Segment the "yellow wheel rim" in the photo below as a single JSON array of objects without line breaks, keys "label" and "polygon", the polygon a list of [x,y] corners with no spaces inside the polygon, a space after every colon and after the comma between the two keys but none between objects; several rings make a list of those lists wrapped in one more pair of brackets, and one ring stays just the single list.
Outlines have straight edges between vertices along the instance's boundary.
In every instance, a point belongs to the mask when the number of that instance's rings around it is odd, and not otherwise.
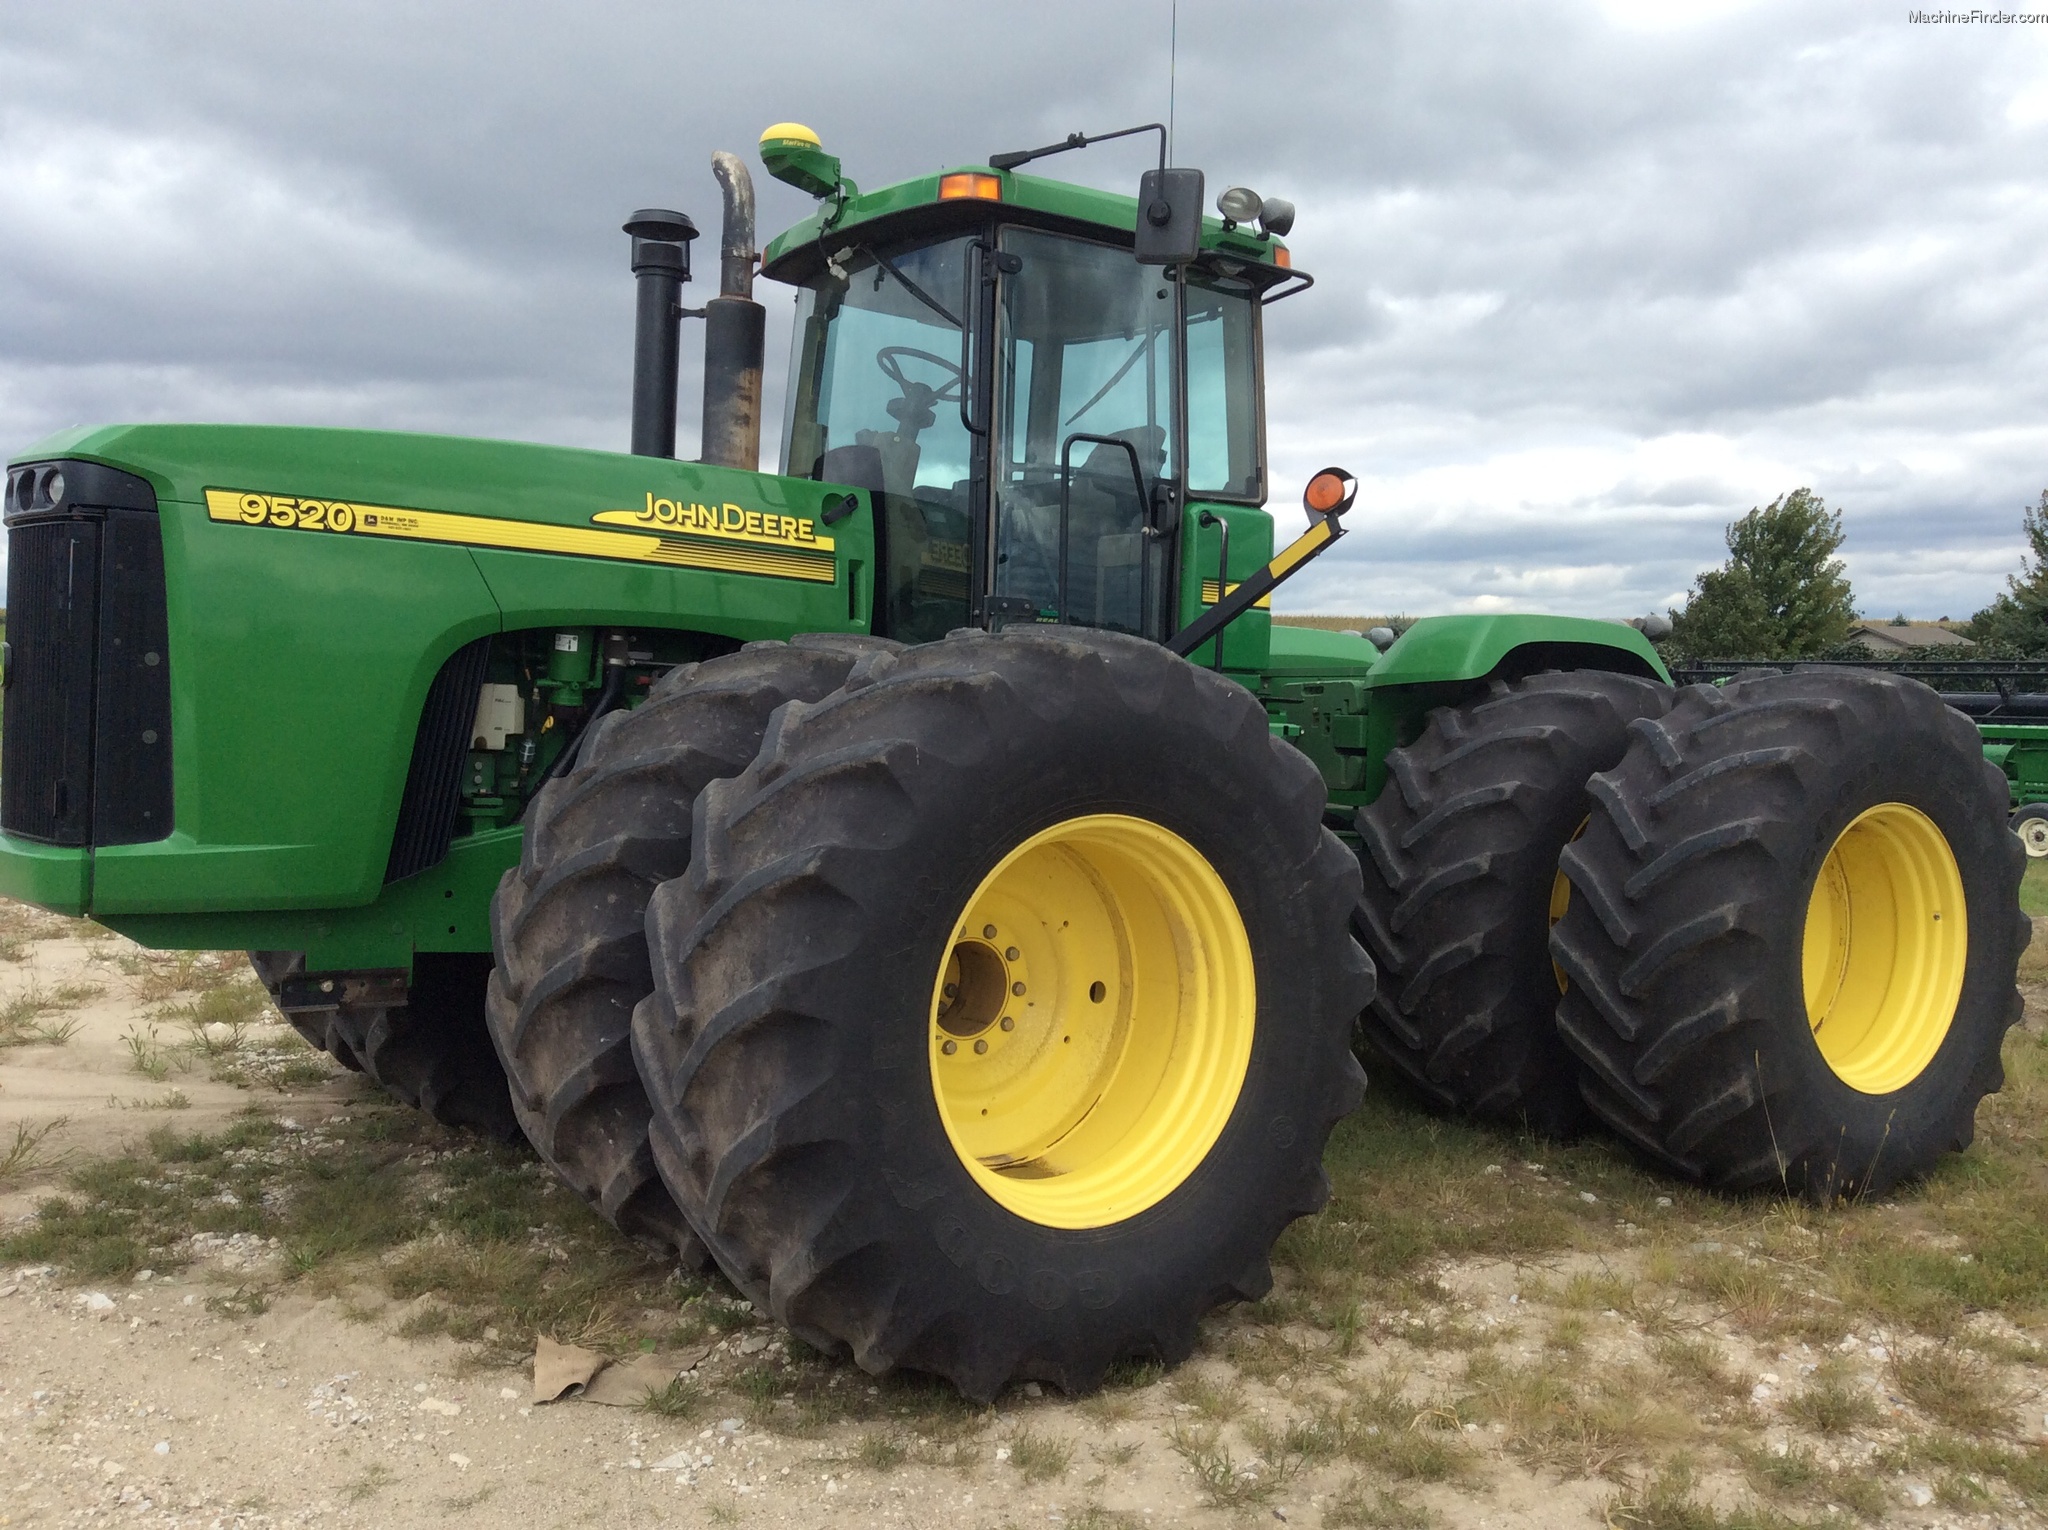
[{"label": "yellow wheel rim", "polygon": [[1821,1054],[1842,1082],[1866,1094],[1890,1094],[1916,1079],[1938,1051],[1950,1028],[1962,988],[1967,955],[1967,915],[1960,869],[1946,838],[1932,820],[1912,806],[1894,802],[1872,807],[1853,820],[1832,845],[1809,897],[1803,940],[1803,980],[1807,1016]]},{"label": "yellow wheel rim", "polygon": [[[1553,929],[1565,916],[1569,908],[1571,884],[1561,868],[1554,873],[1547,909],[1548,927]],[[1560,996],[1568,990],[1568,980],[1561,966],[1553,958],[1551,968]],[[1590,824],[1590,814],[1580,821],[1567,844],[1573,843],[1583,836]]]},{"label": "yellow wheel rim", "polygon": [[948,1137],[967,1170],[991,1197],[1018,1216],[1055,1228],[1095,1228],[1127,1219],[1164,1199],[1200,1165],[1220,1136],[1241,1093],[1255,1030],[1256,993],[1250,942],[1234,901],[1216,870],[1191,844],[1159,825],[1128,815],[1074,817],[1018,844],[983,880],[957,920],[932,991],[929,1046],[934,1093]]}]

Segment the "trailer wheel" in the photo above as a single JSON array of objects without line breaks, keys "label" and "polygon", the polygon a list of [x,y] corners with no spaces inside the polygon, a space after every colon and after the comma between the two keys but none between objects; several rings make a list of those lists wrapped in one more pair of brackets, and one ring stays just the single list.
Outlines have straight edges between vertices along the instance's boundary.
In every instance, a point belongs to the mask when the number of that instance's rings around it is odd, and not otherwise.
[{"label": "trailer wheel", "polygon": [[1627,675],[1574,670],[1492,685],[1486,695],[1461,706],[1436,710],[1416,743],[1389,753],[1387,786],[1357,817],[1365,876],[1360,928],[1380,976],[1379,991],[1361,1022],[1366,1039],[1422,1093],[1445,1108],[1562,1137],[1584,1122],[1576,1061],[1556,1034],[1554,1017],[1561,981],[1549,957],[1548,934],[1569,892],[1557,869],[1559,852],[1587,821],[1586,781],[1619,762],[1628,744],[1627,725],[1637,717],[1661,715],[1672,700],[1670,687]]},{"label": "trailer wheel", "polygon": [[1983,757],[1977,731],[1922,684],[1891,675],[1816,669],[1686,689],[1664,719],[1637,721],[1627,757],[1590,787],[1597,806],[1587,833],[1563,853],[1571,904],[1552,936],[1552,952],[1571,982],[1558,1007],[1559,1030],[1586,1067],[1585,1099],[1605,1122],[1647,1154],[1685,1176],[1730,1189],[1776,1187],[1817,1200],[1881,1192],[1970,1143],[1978,1100],[2001,1085],[2000,1044],[2021,1011],[2014,971],[2032,930],[2016,901],[2024,855],[2004,826],[2007,782]]},{"label": "trailer wheel", "polygon": [[[472,1130],[502,1141],[517,1141],[518,1133],[504,1074],[491,1048],[482,1017],[491,962],[489,956],[469,953],[418,953],[404,1002],[345,1001],[328,1008],[283,1011],[306,1040],[377,1082],[402,1103],[421,1110],[442,1124]],[[250,952],[252,963],[276,1002],[283,981],[304,971],[303,952]]]},{"label": "trailer wheel", "polygon": [[899,646],[882,639],[822,634],[760,644],[668,673],[639,708],[602,719],[576,768],[540,791],[529,813],[520,864],[504,875],[491,907],[495,960],[487,1012],[491,1036],[511,1082],[513,1107],[530,1142],[570,1186],[624,1233],[697,1266],[704,1254],[655,1172],[646,1143],[649,1106],[631,1057],[629,1027],[633,1007],[650,989],[644,915],[652,889],[690,863],[692,804],[707,781],[738,772],[752,760],[769,717],[784,701],[820,698],[839,687],[859,657]]},{"label": "trailer wheel", "polygon": [[1359,889],[1356,859],[1321,825],[1324,785],[1307,758],[1272,738],[1263,708],[1246,690],[1135,638],[1066,630],[959,634],[883,661],[823,703],[783,708],[746,772],[705,788],[690,871],[656,891],[648,915],[656,988],[634,1013],[634,1049],[654,1103],[653,1146],[663,1177],[730,1279],[802,1338],[879,1373],[898,1366],[938,1374],[983,1401],[1015,1377],[1086,1391],[1119,1356],[1185,1357],[1204,1310],[1266,1292],[1273,1239],[1328,1198],[1320,1151],[1364,1083],[1347,1041],[1372,973],[1347,926]]},{"label": "trailer wheel", "polygon": [[2011,814],[2010,826],[2019,839],[2029,858],[2048,858],[2048,803],[2035,803],[2023,806]]}]

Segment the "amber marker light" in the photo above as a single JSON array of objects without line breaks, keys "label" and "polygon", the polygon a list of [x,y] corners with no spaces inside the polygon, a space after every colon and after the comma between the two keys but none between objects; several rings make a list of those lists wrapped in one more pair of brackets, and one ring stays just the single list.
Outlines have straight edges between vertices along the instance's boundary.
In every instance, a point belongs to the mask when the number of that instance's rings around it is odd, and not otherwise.
[{"label": "amber marker light", "polygon": [[1273,248],[1273,259],[1278,266],[1283,269],[1291,269],[1291,253],[1285,246],[1276,244]]},{"label": "amber marker light", "polygon": [[1356,495],[1358,486],[1355,477],[1343,469],[1332,467],[1319,471],[1309,480],[1303,495],[1304,508],[1313,516],[1340,515],[1349,509]]},{"label": "amber marker light", "polygon": [[989,200],[1001,200],[1001,179],[993,173],[960,172],[942,176],[939,185],[939,198],[943,200],[964,199]]}]

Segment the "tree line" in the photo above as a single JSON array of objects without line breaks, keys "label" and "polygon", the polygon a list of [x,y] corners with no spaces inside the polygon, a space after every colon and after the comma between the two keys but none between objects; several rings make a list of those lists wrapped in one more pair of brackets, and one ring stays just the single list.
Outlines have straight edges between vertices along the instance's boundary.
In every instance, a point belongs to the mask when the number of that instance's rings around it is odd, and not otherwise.
[{"label": "tree line", "polygon": [[[1684,608],[1671,611],[1672,631],[1656,645],[1669,657],[1699,659],[1776,659],[1866,656],[1864,649],[1848,644],[1852,625],[1858,620],[1850,583],[1837,552],[1845,538],[1840,515],[1803,486],[1749,513],[1726,528],[1727,561],[1698,575]],[[2032,657],[2048,655],[2048,489],[2036,505],[2023,508],[2023,528],[2030,548],[2019,571],[2008,578],[2006,589],[1957,631],[1974,645],[1971,657]]]}]

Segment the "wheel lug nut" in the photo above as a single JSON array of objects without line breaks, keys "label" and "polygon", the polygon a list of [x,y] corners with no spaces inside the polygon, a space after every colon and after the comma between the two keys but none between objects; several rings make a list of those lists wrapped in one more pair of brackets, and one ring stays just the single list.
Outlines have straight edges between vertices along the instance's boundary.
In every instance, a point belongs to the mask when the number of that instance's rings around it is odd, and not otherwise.
[{"label": "wheel lug nut", "polygon": [[957,1050],[957,1043],[950,1039],[943,1042],[941,1050],[944,1055],[950,1056],[955,1054]]},{"label": "wheel lug nut", "polygon": [[945,998],[950,999],[958,998],[959,990],[958,984],[949,984],[944,985],[943,992]]},{"label": "wheel lug nut", "polygon": [[1005,959],[1013,962],[1018,960],[1020,956],[1020,952],[1018,948],[1013,945],[1005,949]]},{"label": "wheel lug nut", "polygon": [[1006,1033],[1014,1029],[1015,1022],[1013,1018],[1008,1016],[1003,1016],[1000,1022],[1000,1029]]},{"label": "wheel lug nut", "polygon": [[977,1055],[984,1054],[988,1051],[988,1042],[984,1039],[977,1039],[974,1044],[974,1050]]},{"label": "wheel lug nut", "polygon": [[1026,992],[1026,985],[1021,981],[1013,983],[1011,991],[1014,996],[1023,996]]},{"label": "wheel lug nut", "polygon": [[996,937],[997,931],[997,927],[992,924],[983,926],[983,937],[988,940],[992,940]]}]

